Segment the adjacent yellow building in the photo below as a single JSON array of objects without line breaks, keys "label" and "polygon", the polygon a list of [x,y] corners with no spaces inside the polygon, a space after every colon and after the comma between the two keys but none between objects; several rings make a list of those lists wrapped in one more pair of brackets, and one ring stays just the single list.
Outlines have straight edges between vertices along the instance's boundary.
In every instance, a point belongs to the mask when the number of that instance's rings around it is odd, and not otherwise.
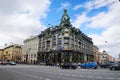
[{"label": "adjacent yellow building", "polygon": [[11,45],[4,48],[3,59],[9,61],[21,62],[22,58],[22,47],[20,45],[14,44],[15,45]]}]

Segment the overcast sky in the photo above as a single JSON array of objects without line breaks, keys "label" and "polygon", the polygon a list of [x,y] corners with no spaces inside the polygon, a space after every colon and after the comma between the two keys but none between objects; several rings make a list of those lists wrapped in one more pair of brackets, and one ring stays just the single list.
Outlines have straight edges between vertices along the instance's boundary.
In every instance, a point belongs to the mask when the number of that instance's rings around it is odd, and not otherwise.
[{"label": "overcast sky", "polygon": [[51,26],[49,25],[59,25],[61,17],[63,13],[63,9],[66,8],[68,9],[68,13],[71,18],[71,22],[74,27],[78,28],[84,33],[93,39],[94,45],[97,45],[100,51],[106,50],[109,54],[116,58],[118,57],[118,53],[120,53],[120,4],[119,0],[0,0],[0,48],[4,48],[5,46],[3,45],[8,44],[8,45],[12,43],[23,44],[23,41],[31,36],[37,35],[42,31],[47,28]]}]

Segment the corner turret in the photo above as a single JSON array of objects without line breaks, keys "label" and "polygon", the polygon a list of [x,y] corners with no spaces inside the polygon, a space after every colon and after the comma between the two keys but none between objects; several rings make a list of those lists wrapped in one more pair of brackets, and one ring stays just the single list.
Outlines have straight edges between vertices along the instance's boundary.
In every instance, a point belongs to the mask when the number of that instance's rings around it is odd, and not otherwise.
[{"label": "corner turret", "polygon": [[65,24],[71,25],[70,24],[70,18],[67,13],[67,9],[64,9],[64,12],[61,19],[60,25]]}]

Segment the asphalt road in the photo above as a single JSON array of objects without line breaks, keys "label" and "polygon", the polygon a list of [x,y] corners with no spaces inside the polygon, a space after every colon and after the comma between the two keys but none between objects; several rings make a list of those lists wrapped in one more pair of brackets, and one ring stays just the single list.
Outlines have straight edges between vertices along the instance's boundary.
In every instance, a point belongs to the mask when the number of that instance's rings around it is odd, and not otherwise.
[{"label": "asphalt road", "polygon": [[70,69],[61,69],[58,67],[48,66],[44,66],[28,65],[19,65],[19,64],[15,66],[5,65],[0,65],[0,80],[120,80],[120,70],[118,71],[112,71],[108,69],[100,69],[102,68],[96,69],[81,69],[79,68],[74,70]]}]

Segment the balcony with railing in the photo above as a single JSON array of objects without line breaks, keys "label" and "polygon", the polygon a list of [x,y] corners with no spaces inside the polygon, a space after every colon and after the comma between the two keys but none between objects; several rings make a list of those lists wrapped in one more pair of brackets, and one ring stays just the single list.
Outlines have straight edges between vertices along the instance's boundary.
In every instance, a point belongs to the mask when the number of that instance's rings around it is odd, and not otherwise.
[{"label": "balcony with railing", "polygon": [[56,40],[56,36],[53,36],[52,39],[55,40]]},{"label": "balcony with railing", "polygon": [[69,33],[64,33],[64,37],[67,38],[71,37],[70,36]]},{"label": "balcony with railing", "polygon": [[60,51],[63,49],[62,46],[57,46],[57,50]]},{"label": "balcony with railing", "polygon": [[56,43],[59,45],[63,44],[62,43],[62,41],[60,40]]},{"label": "balcony with railing", "polygon": [[69,44],[69,39],[64,39],[64,44]]}]

